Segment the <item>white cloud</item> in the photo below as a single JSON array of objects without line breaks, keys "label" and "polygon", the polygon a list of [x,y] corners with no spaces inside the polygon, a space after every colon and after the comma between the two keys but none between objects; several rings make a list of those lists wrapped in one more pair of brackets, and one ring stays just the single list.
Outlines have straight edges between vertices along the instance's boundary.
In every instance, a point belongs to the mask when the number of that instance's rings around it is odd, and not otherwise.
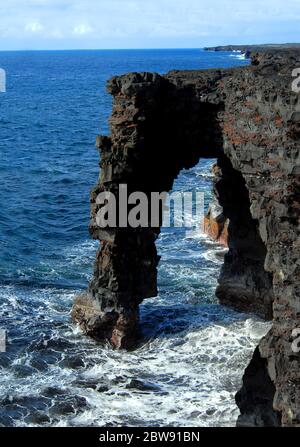
[{"label": "white cloud", "polygon": [[80,25],[76,25],[73,29],[73,34],[76,35],[81,36],[92,33],[93,32],[93,28],[86,24],[78,24]]},{"label": "white cloud", "polygon": [[40,33],[45,28],[38,22],[30,22],[32,23],[27,23],[25,27],[25,31],[27,32],[34,33]]}]

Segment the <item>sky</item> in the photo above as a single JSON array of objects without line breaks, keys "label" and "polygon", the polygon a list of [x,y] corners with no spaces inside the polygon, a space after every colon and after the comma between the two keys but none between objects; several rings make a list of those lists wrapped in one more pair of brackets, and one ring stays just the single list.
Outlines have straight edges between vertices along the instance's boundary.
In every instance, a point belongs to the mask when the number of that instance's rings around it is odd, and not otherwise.
[{"label": "sky", "polygon": [[300,42],[300,0],[91,0],[1,0],[0,9],[0,50],[45,49],[107,49],[130,48],[198,48],[211,45],[234,44]]}]

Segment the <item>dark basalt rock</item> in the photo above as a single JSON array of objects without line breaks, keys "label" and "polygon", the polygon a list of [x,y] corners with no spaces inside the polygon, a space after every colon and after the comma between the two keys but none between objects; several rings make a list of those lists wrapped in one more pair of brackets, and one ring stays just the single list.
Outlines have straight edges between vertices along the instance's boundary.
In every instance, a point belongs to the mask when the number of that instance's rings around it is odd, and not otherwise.
[{"label": "dark basalt rock", "polygon": [[126,385],[126,389],[129,389],[141,391],[146,393],[149,392],[162,393],[162,392],[161,388],[157,385],[152,383],[146,382],[139,379],[133,379]]},{"label": "dark basalt rock", "polygon": [[261,357],[258,346],[255,350],[253,357],[245,372],[242,389],[236,394],[236,402],[242,412],[238,419],[237,426],[241,427],[246,426],[261,427],[265,426],[269,427],[280,426],[281,414],[273,409],[273,402],[275,391],[275,387],[268,374],[267,367],[267,361]]},{"label": "dark basalt rock", "polygon": [[286,44],[277,44],[247,45],[227,45],[211,47],[205,47],[204,50],[207,51],[214,51],[218,52],[221,51],[226,51],[230,52],[239,51],[244,54],[246,58],[250,58],[254,60],[254,65],[257,65],[256,56],[260,55],[267,52],[274,54],[279,51],[285,51],[285,54],[289,50],[293,51],[296,50],[300,50],[300,43],[288,43]]},{"label": "dark basalt rock", "polygon": [[[128,192],[143,191],[148,197],[151,191],[169,191],[181,169],[193,167],[201,157],[218,158],[218,172],[215,189],[225,217],[229,219],[228,236],[229,253],[225,258],[217,292],[222,303],[246,311],[255,312],[267,318],[273,318],[273,327],[262,341],[244,377],[244,387],[237,399],[242,415],[238,422],[247,425],[275,425],[300,426],[300,354],[292,351],[292,331],[300,325],[300,263],[299,221],[300,199],[300,157],[299,148],[300,126],[300,96],[292,91],[292,70],[300,66],[300,50],[265,50],[252,56],[253,65],[241,68],[197,71],[173,71],[164,76],[151,73],[132,73],[109,80],[108,88],[114,98],[112,115],[110,121],[110,136],[99,136],[97,143],[101,151],[101,172],[99,182],[91,193],[91,218],[90,231],[93,237],[102,241],[95,262],[94,275],[87,293],[76,299],[72,313],[73,319],[79,323],[85,333],[99,340],[108,340],[116,347],[132,347],[138,336],[138,307],[142,300],[157,294],[157,267],[159,260],[154,243],[161,228],[111,228],[105,231],[97,226],[96,215],[99,209],[96,199],[100,191],[112,191],[118,196],[118,186],[123,183],[128,185]],[[256,396],[266,391],[261,400]]]},{"label": "dark basalt rock", "polygon": [[216,179],[214,189],[219,202],[222,207],[224,217],[228,220],[228,234],[227,241],[229,249],[225,256],[224,262],[219,279],[219,285],[216,290],[216,294],[222,304],[247,312],[253,312],[266,319],[272,319],[272,306],[273,300],[272,275],[264,270],[264,265],[266,254],[266,249],[259,234],[258,223],[251,217],[249,193],[246,187],[244,179],[240,172],[234,169],[228,158],[223,156],[218,161],[219,170],[215,170]]},{"label": "dark basalt rock", "polygon": [[[114,307],[117,303],[116,309],[108,308],[100,308],[97,301],[88,294],[82,294],[75,300],[71,314],[73,321],[77,322],[86,334],[99,341],[108,340],[117,348],[130,348],[135,346],[138,336],[138,308],[137,304],[121,307],[120,298],[117,294],[113,299],[108,291],[109,298],[116,301],[111,301],[110,305]],[[103,292],[103,297],[105,296],[105,292]]]}]

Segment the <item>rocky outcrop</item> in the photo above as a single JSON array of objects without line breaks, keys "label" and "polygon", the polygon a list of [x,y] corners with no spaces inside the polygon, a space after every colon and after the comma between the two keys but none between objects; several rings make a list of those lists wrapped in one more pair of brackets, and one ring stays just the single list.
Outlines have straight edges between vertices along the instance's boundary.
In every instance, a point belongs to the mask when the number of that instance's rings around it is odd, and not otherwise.
[{"label": "rocky outcrop", "polygon": [[227,241],[229,249],[225,256],[216,293],[221,303],[242,311],[255,313],[266,319],[272,319],[272,306],[273,300],[272,275],[263,268],[266,256],[266,248],[259,233],[257,221],[251,216],[249,193],[241,172],[233,168],[229,158],[223,156],[219,158],[218,163],[219,168],[215,185],[215,189],[218,200],[223,210],[223,215],[228,221],[228,234]]},{"label": "rocky outcrop", "polygon": [[115,347],[129,347],[136,339],[138,332],[138,306],[143,299],[156,295],[158,258],[154,242],[160,230],[159,225],[135,228],[123,228],[119,225],[104,231],[98,227],[96,217],[98,211],[97,196],[101,191],[114,192],[117,197],[119,184],[127,184],[129,191],[143,191],[147,196],[152,191],[169,191],[180,169],[193,167],[201,157],[218,158],[219,177],[215,189],[225,217],[229,219],[228,234],[229,251],[225,258],[217,292],[222,303],[246,311],[255,312],[273,320],[272,328],[260,343],[250,366],[245,372],[243,388],[236,399],[242,413],[238,424],[247,425],[273,425],[300,426],[300,354],[292,348],[293,332],[300,324],[300,251],[299,234],[300,178],[299,130],[300,104],[299,95],[291,90],[292,70],[300,66],[300,55],[297,50],[260,53],[249,67],[224,70],[190,71],[173,71],[164,76],[148,73],[134,73],[111,79],[108,88],[114,98],[110,137],[100,137],[97,142],[101,150],[101,173],[99,181],[91,196],[91,235],[102,242],[95,263],[94,276],[87,293],[78,298],[73,307],[73,317],[86,333],[98,339],[108,339]]},{"label": "rocky outcrop", "polygon": [[204,219],[204,233],[208,235],[212,240],[218,243],[227,247],[228,245],[228,223],[229,223],[228,219],[224,216],[223,209],[217,201],[211,201],[208,211]]},{"label": "rocky outcrop", "polygon": [[220,174],[220,170],[217,164],[215,164],[212,169],[214,176],[214,182],[215,184],[214,189],[215,195],[213,199],[210,203],[208,211],[204,218],[204,233],[210,237],[214,241],[227,247],[228,247],[228,231],[229,219],[225,217],[223,209],[218,200],[217,195],[216,186],[219,180]]},{"label": "rocky outcrop", "polygon": [[237,426],[242,427],[278,427],[281,423],[281,413],[277,411],[273,408],[273,403],[275,392],[275,388],[274,384],[270,378],[268,372],[267,360],[261,357],[258,346],[254,353],[251,361],[245,372],[243,380],[243,386],[236,396],[236,402],[241,411],[241,415],[238,417]]},{"label": "rocky outcrop", "polygon": [[223,51],[228,52],[226,51],[233,52],[240,52],[245,55],[246,58],[252,58],[256,55],[260,55],[264,53],[268,53],[274,55],[278,51],[279,51],[300,50],[300,43],[288,43],[286,44],[273,44],[251,45],[227,45],[211,47],[205,47],[204,50],[207,51],[213,51],[218,52]]}]

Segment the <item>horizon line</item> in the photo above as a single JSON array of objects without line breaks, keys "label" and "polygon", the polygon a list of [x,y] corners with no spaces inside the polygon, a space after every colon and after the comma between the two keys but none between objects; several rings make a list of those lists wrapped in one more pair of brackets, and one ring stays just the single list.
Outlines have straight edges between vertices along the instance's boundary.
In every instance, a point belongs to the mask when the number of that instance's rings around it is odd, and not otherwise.
[{"label": "horizon line", "polygon": [[202,50],[207,47],[150,47],[144,48],[58,48],[36,49],[30,49],[32,48],[24,49],[0,49],[0,52],[13,52],[42,51],[126,51],[153,50]]},{"label": "horizon line", "polygon": [[0,53],[3,52],[38,52],[47,51],[51,52],[56,51],[119,51],[137,51],[141,50],[145,51],[158,50],[203,50],[206,48],[210,48],[232,46],[266,46],[275,45],[273,46],[281,45],[285,46],[292,45],[300,45],[300,43],[294,42],[288,42],[274,43],[267,42],[269,43],[238,43],[240,44],[232,43],[226,43],[214,45],[210,45],[189,47],[142,47],[126,48],[122,47],[118,48],[59,48],[49,48],[39,49],[35,48],[11,49],[0,49]]}]

